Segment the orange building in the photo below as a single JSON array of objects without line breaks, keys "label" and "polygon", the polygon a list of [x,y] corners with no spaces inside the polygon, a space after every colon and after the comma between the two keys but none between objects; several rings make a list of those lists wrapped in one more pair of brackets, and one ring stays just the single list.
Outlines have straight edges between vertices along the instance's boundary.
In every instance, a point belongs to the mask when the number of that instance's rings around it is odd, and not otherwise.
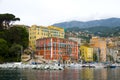
[{"label": "orange building", "polygon": [[42,38],[37,40],[36,43],[36,47],[37,55],[42,55],[44,59],[49,60],[65,60],[63,61],[70,60],[78,60],[78,43],[74,41],[60,38],[56,38],[50,37],[52,38]]},{"label": "orange building", "polygon": [[106,60],[106,40],[103,38],[96,37],[92,37],[92,39],[90,41],[91,46],[97,48],[101,49],[100,50],[100,54],[99,58],[101,59],[98,59],[102,62],[105,62]]}]

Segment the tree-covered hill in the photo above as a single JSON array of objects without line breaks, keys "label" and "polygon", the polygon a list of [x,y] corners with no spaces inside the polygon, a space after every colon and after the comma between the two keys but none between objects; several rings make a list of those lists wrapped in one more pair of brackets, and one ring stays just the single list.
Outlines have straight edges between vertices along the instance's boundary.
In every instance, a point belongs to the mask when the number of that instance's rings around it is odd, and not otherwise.
[{"label": "tree-covered hill", "polygon": [[72,21],[64,22],[53,24],[55,26],[61,27],[67,29],[68,28],[72,28],[76,27],[80,28],[84,28],[97,27],[101,26],[112,27],[120,26],[120,18],[109,18],[107,19],[95,20],[83,22],[84,21]]},{"label": "tree-covered hill", "polygon": [[73,32],[71,31],[77,32],[81,32],[79,31],[84,32],[85,32],[89,34],[93,34],[97,36],[104,37],[109,37],[116,36],[120,36],[120,26],[116,27],[107,27],[103,26],[99,26],[97,27],[93,27],[81,29],[77,27],[71,28],[67,28],[67,31]]}]

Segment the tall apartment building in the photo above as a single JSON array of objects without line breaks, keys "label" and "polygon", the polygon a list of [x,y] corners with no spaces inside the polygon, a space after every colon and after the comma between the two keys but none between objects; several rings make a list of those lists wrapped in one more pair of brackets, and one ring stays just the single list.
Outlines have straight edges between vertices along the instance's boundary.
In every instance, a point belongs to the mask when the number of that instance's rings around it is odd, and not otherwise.
[{"label": "tall apartment building", "polygon": [[35,50],[36,46],[36,40],[40,38],[51,37],[65,38],[64,37],[64,33],[65,35],[64,30],[65,29],[53,26],[43,27],[45,26],[40,26],[32,25],[29,29],[29,45],[31,48]]},{"label": "tall apartment building", "polygon": [[45,38],[37,39],[36,43],[36,47],[37,55],[39,55],[43,56],[44,59],[49,60],[58,60],[66,61],[70,60],[68,61],[73,60],[74,61],[78,60],[78,43],[74,41],[66,39],[52,37],[50,38]]},{"label": "tall apartment building", "polygon": [[80,46],[81,57],[83,61],[84,60],[86,62],[92,62],[93,60],[93,48],[85,46]]},{"label": "tall apartment building", "polygon": [[100,55],[99,58],[101,59],[98,59],[102,62],[105,62],[106,60],[106,48],[107,48],[106,44],[106,40],[103,38],[96,37],[92,37],[92,40],[91,38],[90,43],[92,47],[99,48]]}]

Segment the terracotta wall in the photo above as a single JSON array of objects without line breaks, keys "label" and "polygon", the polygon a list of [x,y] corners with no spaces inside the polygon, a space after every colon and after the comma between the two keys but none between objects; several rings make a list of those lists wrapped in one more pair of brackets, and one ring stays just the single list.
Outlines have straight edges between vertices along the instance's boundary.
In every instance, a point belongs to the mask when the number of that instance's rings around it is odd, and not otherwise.
[{"label": "terracotta wall", "polygon": [[63,60],[68,60],[72,59],[77,60],[78,58],[78,43],[74,41],[69,40],[60,38],[41,38],[43,39],[39,39],[36,41],[36,45],[37,47],[36,48],[38,56],[39,55],[43,55],[45,59],[56,60],[62,59]]}]

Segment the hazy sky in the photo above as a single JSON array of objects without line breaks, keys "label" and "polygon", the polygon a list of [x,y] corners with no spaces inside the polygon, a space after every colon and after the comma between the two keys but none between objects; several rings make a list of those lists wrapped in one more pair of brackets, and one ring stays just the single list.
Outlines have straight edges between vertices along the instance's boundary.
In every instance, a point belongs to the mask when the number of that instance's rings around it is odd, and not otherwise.
[{"label": "hazy sky", "polygon": [[33,24],[46,26],[48,25],[52,25],[52,24],[61,22],[75,20],[84,21],[100,19],[114,17],[120,17],[120,0],[0,0],[0,13],[11,13],[15,15],[15,16],[20,18],[21,20],[22,21],[16,23],[28,25],[33,25]]}]

